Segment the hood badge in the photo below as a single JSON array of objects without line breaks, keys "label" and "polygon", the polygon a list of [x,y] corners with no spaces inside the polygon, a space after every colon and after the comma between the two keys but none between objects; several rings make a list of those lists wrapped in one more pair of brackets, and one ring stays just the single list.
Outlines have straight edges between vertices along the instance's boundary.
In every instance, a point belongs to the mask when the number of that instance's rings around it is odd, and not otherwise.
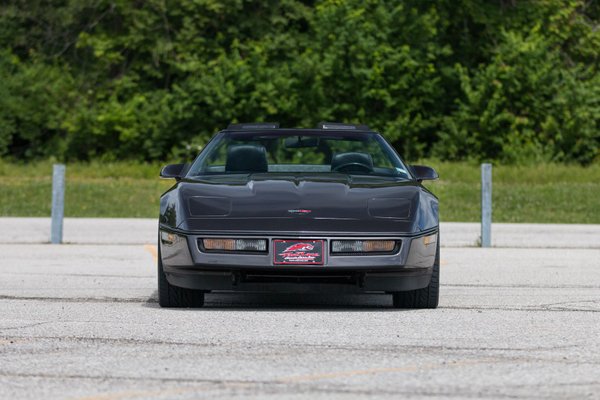
[{"label": "hood badge", "polygon": [[288,213],[294,214],[298,214],[303,215],[309,214],[313,211],[312,210],[304,209],[290,209],[289,208]]}]

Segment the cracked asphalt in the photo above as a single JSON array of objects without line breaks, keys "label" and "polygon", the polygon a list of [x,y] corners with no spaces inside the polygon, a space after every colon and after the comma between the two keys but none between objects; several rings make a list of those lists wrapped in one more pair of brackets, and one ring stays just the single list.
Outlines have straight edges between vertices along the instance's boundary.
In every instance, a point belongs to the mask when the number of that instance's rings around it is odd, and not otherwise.
[{"label": "cracked asphalt", "polygon": [[86,245],[0,244],[0,399],[156,399],[249,398],[272,399],[389,398],[600,398],[600,249],[442,248],[442,277],[441,304],[437,310],[392,310],[390,297],[383,295],[318,295],[208,294],[205,309],[161,310],[156,303],[154,247],[146,245]]}]

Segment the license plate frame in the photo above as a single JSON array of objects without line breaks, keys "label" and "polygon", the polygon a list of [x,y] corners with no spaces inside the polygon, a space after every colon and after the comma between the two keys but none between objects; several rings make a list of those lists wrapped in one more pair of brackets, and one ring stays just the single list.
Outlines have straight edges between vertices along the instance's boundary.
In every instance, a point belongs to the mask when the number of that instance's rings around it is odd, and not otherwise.
[{"label": "license plate frame", "polygon": [[324,265],[325,254],[325,240],[319,239],[273,239],[273,265]]}]

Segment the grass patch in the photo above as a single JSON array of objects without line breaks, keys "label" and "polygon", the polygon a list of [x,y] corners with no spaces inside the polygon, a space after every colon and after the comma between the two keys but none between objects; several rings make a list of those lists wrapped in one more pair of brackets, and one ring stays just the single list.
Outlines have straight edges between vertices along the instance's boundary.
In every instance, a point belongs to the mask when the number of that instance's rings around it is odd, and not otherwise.
[{"label": "grass patch", "polygon": [[[159,196],[172,185],[174,181],[158,179],[159,164],[142,164],[126,162],[110,163],[92,162],[94,163],[75,163],[67,165],[66,174],[65,216],[70,217],[158,217],[159,203]],[[51,208],[52,162],[39,162],[25,165],[15,164],[0,161],[0,216],[19,216],[42,217],[50,216]]]},{"label": "grass patch", "polygon": [[[600,164],[587,167],[553,164],[542,164],[531,166],[493,166],[493,185],[492,201],[493,205],[493,221],[498,222],[574,223],[600,223]],[[420,162],[432,166],[440,173],[440,180],[425,185],[440,198],[440,215],[442,221],[476,222],[480,220],[480,166],[475,164],[442,162],[429,160]]]},{"label": "grass patch", "polygon": [[[583,223],[600,223],[600,164],[587,167],[552,164],[532,166],[493,166],[493,221],[498,222]],[[72,163],[67,166],[67,181],[65,215],[71,217],[158,217],[159,196],[172,185],[172,181],[158,179],[158,174],[161,164],[143,164],[127,162],[106,163],[95,162],[91,163]],[[45,217],[50,216],[52,163],[48,161],[28,164],[17,164],[0,161],[0,216],[30,216]],[[428,188],[440,198],[440,212],[442,221],[478,222],[480,213],[480,166],[475,164],[443,162],[423,159],[422,164],[430,165],[437,169],[441,177],[439,181],[425,184]]]}]

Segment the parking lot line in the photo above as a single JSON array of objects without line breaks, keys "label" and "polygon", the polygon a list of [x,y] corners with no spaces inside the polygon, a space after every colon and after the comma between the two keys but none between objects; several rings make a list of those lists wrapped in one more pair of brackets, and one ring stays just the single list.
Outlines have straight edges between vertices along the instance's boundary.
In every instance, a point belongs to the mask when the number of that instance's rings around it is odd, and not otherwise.
[{"label": "parking lot line", "polygon": [[144,249],[149,252],[152,256],[155,263],[157,262],[158,253],[157,252],[157,246],[153,245],[146,244],[145,246],[144,244]]}]

